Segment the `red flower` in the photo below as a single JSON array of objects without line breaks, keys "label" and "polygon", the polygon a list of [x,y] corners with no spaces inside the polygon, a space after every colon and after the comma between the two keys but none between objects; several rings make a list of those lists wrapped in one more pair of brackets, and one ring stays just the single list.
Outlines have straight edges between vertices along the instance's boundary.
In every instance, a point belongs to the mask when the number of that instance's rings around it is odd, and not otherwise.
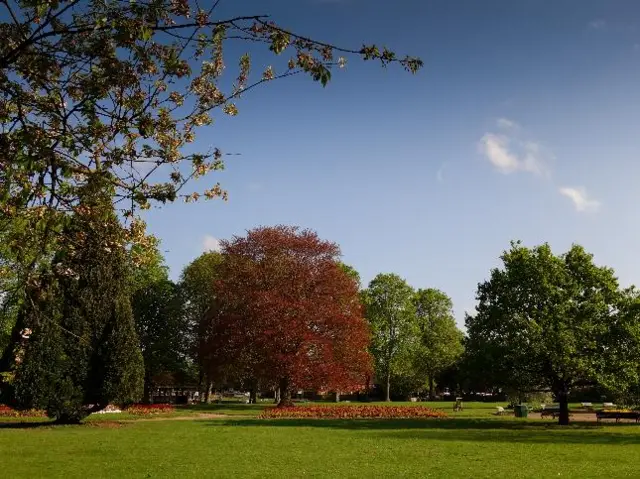
[{"label": "red flower", "polygon": [[382,418],[386,419],[407,418],[443,418],[448,416],[444,411],[419,406],[415,407],[373,406],[366,405],[360,406],[348,406],[343,406],[273,407],[265,409],[261,414],[259,418],[266,419],[289,418],[320,418],[333,419],[342,418],[346,419],[363,418]]},{"label": "red flower", "polygon": [[45,411],[33,410],[16,410],[8,406],[4,405],[0,405],[0,417],[46,417]]},{"label": "red flower", "polygon": [[166,413],[172,413],[175,409],[172,405],[166,404],[135,404],[126,408],[125,412],[135,415],[146,415]]}]

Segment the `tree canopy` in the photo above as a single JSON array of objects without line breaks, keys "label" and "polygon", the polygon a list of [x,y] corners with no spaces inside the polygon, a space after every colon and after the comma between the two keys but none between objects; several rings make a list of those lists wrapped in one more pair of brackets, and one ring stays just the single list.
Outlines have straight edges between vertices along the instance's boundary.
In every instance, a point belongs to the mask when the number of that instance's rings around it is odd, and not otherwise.
[{"label": "tree canopy", "polygon": [[370,373],[370,357],[368,352],[369,332],[363,317],[356,284],[339,265],[339,249],[336,244],[321,240],[314,232],[285,226],[252,229],[245,236],[222,242],[223,261],[216,289],[216,304],[211,322],[211,346],[217,353],[219,363],[261,385],[281,388],[282,405],[288,403],[291,391],[302,388],[330,391],[355,391],[363,388]]},{"label": "tree canopy", "polygon": [[366,317],[371,327],[372,337],[370,349],[375,361],[377,379],[385,384],[385,400],[391,401],[392,376],[404,376],[412,366],[413,354],[417,345],[417,333],[413,300],[414,291],[402,278],[395,274],[379,274],[370,282],[368,287],[363,293],[363,299],[366,310]]},{"label": "tree canopy", "polygon": [[209,399],[209,392],[213,384],[216,366],[212,359],[212,354],[210,346],[209,321],[215,315],[211,308],[215,307],[216,301],[215,284],[219,277],[221,263],[224,257],[218,252],[209,251],[204,253],[187,265],[182,272],[179,284],[183,303],[183,310],[187,327],[183,334],[188,335],[188,351],[198,369],[199,381],[205,397]]},{"label": "tree canopy", "polygon": [[623,391],[638,383],[638,327],[637,302],[629,297],[630,292],[622,292],[611,268],[594,265],[592,256],[576,244],[565,254],[556,257],[547,244],[529,249],[518,243],[512,243],[511,248],[501,256],[503,267],[492,270],[489,280],[479,284],[477,314],[467,317],[468,347],[471,355],[482,364],[485,374],[490,375],[496,385],[524,391],[547,389],[552,390],[561,404],[560,424],[568,424],[568,393],[574,388],[590,384],[599,384],[614,390]]},{"label": "tree canopy", "polygon": [[[346,59],[340,55],[379,61],[382,65],[397,64],[414,73],[423,65],[419,58],[397,57],[393,52],[371,45],[356,49],[346,49],[299,35],[275,24],[266,14],[244,14],[222,18],[216,1],[206,5],[190,0],[156,0],[145,2],[69,0],[16,2],[11,0],[0,3],[0,211],[7,217],[21,216],[42,224],[39,241],[47,244],[61,230],[60,224],[78,204],[78,193],[91,177],[98,175],[109,183],[115,203],[130,220],[138,209],[148,209],[152,202],[227,197],[218,183],[200,190],[185,190],[186,183],[223,168],[223,153],[213,145],[201,150],[193,146],[197,131],[213,123],[213,113],[237,116],[239,97],[262,84],[304,73],[325,86],[334,69],[344,66]],[[131,221],[123,234],[131,241],[145,244],[139,221]],[[228,42],[241,42],[248,52],[235,59],[227,58]],[[262,51],[273,53],[274,64],[254,64],[251,54]]]},{"label": "tree canopy", "polygon": [[419,345],[415,360],[417,370],[427,377],[429,382],[429,395],[432,400],[435,394],[434,389],[435,378],[446,369],[453,365],[463,353],[463,333],[457,328],[453,312],[453,305],[451,299],[443,292],[437,289],[419,289],[413,299],[416,313],[419,338]]}]

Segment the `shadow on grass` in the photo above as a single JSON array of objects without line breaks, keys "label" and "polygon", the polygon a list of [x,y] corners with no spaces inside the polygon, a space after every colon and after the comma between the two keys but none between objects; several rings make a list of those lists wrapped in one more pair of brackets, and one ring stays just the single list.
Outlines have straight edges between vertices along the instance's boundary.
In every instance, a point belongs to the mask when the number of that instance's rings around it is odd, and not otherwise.
[{"label": "shadow on grass", "polygon": [[485,419],[455,418],[457,419],[403,420],[377,420],[283,419],[266,420],[252,419],[216,421],[207,422],[212,426],[302,428],[331,429],[376,432],[383,438],[410,439],[419,439],[441,441],[494,442],[578,444],[626,445],[640,444],[640,429],[630,430],[636,424],[612,424],[608,429],[597,423],[575,423],[569,426],[559,426],[555,423],[526,421]]},{"label": "shadow on grass", "polygon": [[266,406],[273,406],[273,404],[257,404],[229,403],[213,403],[209,404],[199,404],[184,406],[176,406],[176,411],[187,411],[207,413],[215,413],[220,411],[249,412],[253,411],[258,412],[262,411]]},{"label": "shadow on grass", "polygon": [[55,425],[52,421],[10,421],[6,422],[0,422],[0,429],[33,429],[40,428],[51,427]]}]

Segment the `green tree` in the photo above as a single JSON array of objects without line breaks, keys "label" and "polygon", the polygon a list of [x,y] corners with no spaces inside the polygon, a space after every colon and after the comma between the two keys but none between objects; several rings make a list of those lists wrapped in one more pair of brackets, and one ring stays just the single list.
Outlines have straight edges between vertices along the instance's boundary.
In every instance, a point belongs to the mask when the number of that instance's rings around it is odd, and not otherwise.
[{"label": "green tree", "polygon": [[198,369],[199,381],[207,401],[214,382],[215,365],[211,364],[212,359],[211,350],[209,343],[213,340],[210,336],[211,327],[210,320],[216,316],[211,310],[215,303],[215,282],[219,279],[220,269],[223,257],[220,253],[211,251],[204,253],[184,268],[179,284],[184,304],[184,311],[189,337],[189,344],[188,349]]},{"label": "green tree", "polygon": [[339,262],[339,267],[351,278],[355,281],[358,287],[359,290],[361,286],[361,278],[359,273],[356,269],[349,265],[341,262]]},{"label": "green tree", "polygon": [[385,393],[385,400],[390,401],[393,376],[404,376],[411,367],[412,354],[415,350],[417,334],[415,316],[415,308],[412,300],[414,293],[413,289],[401,278],[395,274],[378,274],[369,284],[363,295],[366,311],[365,315],[371,326],[372,331],[371,352],[374,358],[377,379],[384,381]]},{"label": "green tree", "polygon": [[612,390],[623,391],[638,383],[638,343],[639,331],[637,310],[620,290],[617,279],[610,268],[595,265],[592,256],[575,244],[567,253],[556,257],[547,244],[529,249],[516,242],[502,256],[503,267],[492,270],[489,280],[479,284],[477,314],[467,317],[466,323],[469,339],[467,345],[470,354],[497,386],[523,393],[539,390],[552,390],[560,404],[560,424],[568,425],[568,394],[573,388],[585,385],[598,384]]},{"label": "green tree", "polygon": [[58,249],[53,262],[53,268],[40,274],[37,282],[29,284],[23,304],[18,314],[19,339],[6,353],[9,370],[3,377],[1,386],[3,397],[16,407],[46,409],[50,416],[63,423],[78,422],[92,412],[102,409],[112,402],[122,404],[139,399],[142,389],[144,371],[130,303],[129,275],[130,271],[126,250],[120,242],[117,233],[119,226],[108,194],[104,194],[103,185],[90,183],[83,192],[75,213],[63,232],[68,241]]},{"label": "green tree", "polygon": [[[336,68],[343,67],[348,56],[377,61],[384,65],[397,64],[414,73],[423,65],[419,58],[397,57],[393,52],[370,45],[353,51],[301,36],[279,26],[263,15],[241,15],[225,18],[217,9],[218,1],[205,6],[194,0],[114,1],[60,0],[0,1],[0,218],[28,223],[30,228],[17,228],[15,241],[8,242],[9,258],[26,258],[25,248],[50,261],[54,245],[70,241],[61,235],[86,185],[97,178],[108,184],[112,202],[118,206],[122,229],[113,231],[121,243],[152,247],[139,214],[153,203],[226,198],[226,193],[218,183],[186,191],[187,183],[224,168],[224,154],[217,147],[193,148],[197,133],[212,124],[215,113],[237,116],[239,99],[246,93],[272,81],[304,74],[325,86]],[[39,282],[38,258],[18,263],[21,268],[19,294],[23,295],[28,282]],[[248,52],[233,61],[227,54],[228,43],[241,41]],[[260,50],[274,53],[272,65],[253,65],[252,55]]]},{"label": "green tree", "polygon": [[[220,1],[204,5],[194,0],[121,1],[36,0],[24,2],[0,1],[0,122],[3,126],[0,136],[0,210],[7,216],[31,215],[43,224],[62,221],[70,205],[74,205],[83,186],[92,176],[102,176],[109,182],[118,205],[126,205],[126,217],[154,202],[226,197],[219,184],[186,193],[183,188],[189,181],[223,168],[223,153],[216,148],[202,150],[191,148],[197,132],[213,123],[213,113],[237,116],[239,98],[260,85],[301,74],[326,86],[335,70],[345,65],[346,57],[353,56],[387,65],[395,63],[414,73],[423,65],[419,59],[397,57],[393,52],[370,45],[357,50],[345,49],[296,34],[275,24],[267,15],[245,14],[225,18],[217,8]],[[260,51],[273,53],[273,64],[253,64],[252,56]],[[227,55],[228,44],[241,41],[245,53],[235,60]]]},{"label": "green tree", "polygon": [[152,392],[160,376],[171,376],[174,383],[178,377],[184,378],[187,374],[189,368],[188,361],[188,341],[182,298],[178,286],[167,279],[152,282],[137,290],[133,295],[132,304],[139,341],[145,368],[144,389],[144,401],[150,403],[153,399]]},{"label": "green tree", "polygon": [[131,288],[133,293],[154,284],[169,281],[169,269],[165,263],[165,259],[160,250],[160,241],[155,237],[150,235],[145,238],[146,244],[145,248],[138,244],[133,244],[129,251],[129,257],[132,271],[131,278]]},{"label": "green tree", "polygon": [[420,344],[415,360],[417,369],[425,374],[428,379],[429,389],[429,397],[433,400],[435,378],[442,372],[454,364],[459,359],[463,352],[463,333],[457,328],[452,309],[453,305],[451,300],[442,290],[430,289],[419,289],[413,298],[419,332]]}]

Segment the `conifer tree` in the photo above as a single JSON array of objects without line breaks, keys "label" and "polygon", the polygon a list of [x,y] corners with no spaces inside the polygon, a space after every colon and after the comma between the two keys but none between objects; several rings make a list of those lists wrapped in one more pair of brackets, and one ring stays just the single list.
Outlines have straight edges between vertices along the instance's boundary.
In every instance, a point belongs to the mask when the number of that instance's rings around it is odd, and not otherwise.
[{"label": "conifer tree", "polygon": [[78,204],[62,232],[63,241],[54,258],[51,269],[40,277],[29,289],[18,318],[21,338],[10,353],[11,371],[4,376],[3,395],[14,407],[45,409],[49,416],[63,423],[79,422],[90,413],[102,409],[111,403],[122,404],[138,400],[142,392],[144,370],[130,302],[129,277],[130,272],[125,246],[119,239],[120,227],[111,202],[111,196],[100,181],[90,181],[85,189]]}]

